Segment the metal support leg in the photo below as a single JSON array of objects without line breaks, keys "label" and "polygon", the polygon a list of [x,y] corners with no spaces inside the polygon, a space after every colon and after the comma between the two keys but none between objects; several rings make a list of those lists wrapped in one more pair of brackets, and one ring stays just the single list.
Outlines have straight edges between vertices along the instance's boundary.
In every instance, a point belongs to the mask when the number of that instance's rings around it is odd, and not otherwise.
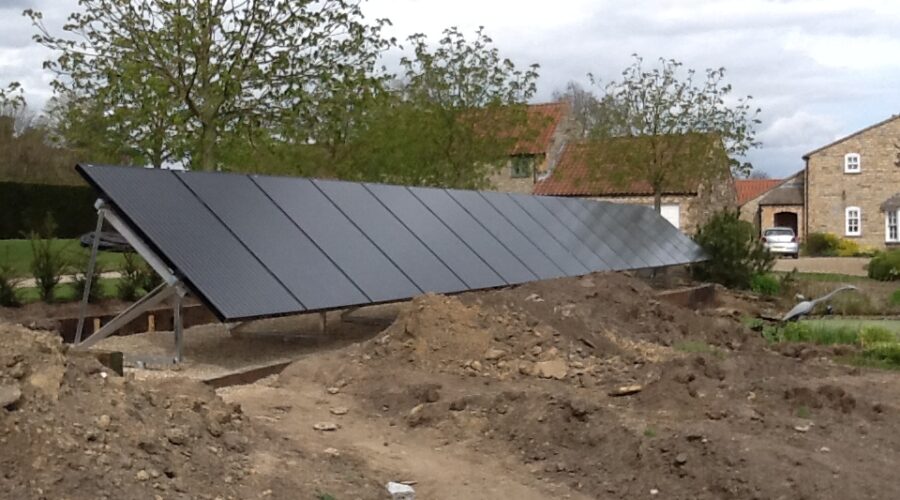
[{"label": "metal support leg", "polygon": [[94,273],[99,246],[100,236],[104,221],[104,210],[98,210],[97,223],[93,236],[91,253],[89,262],[85,277],[85,282],[82,300],[80,305],[79,316],[74,343],[76,344],[80,343],[82,338],[86,312],[88,302]]},{"label": "metal support leg", "polygon": [[73,348],[82,349],[89,348],[110,335],[120,328],[136,318],[145,311],[168,299],[174,295],[179,295],[179,286],[170,286],[163,283],[136,302],[82,342],[75,344]]},{"label": "metal support leg", "polygon": [[173,307],[174,311],[173,315],[174,319],[174,330],[175,352],[174,359],[175,363],[181,363],[183,356],[183,333],[182,306],[183,298],[181,294],[176,294]]}]

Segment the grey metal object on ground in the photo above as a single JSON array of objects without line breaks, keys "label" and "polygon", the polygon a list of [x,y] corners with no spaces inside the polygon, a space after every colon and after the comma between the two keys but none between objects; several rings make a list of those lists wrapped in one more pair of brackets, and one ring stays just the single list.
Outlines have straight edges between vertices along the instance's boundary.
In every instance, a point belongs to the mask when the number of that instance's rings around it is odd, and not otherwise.
[{"label": "grey metal object on ground", "polygon": [[814,308],[818,303],[826,301],[839,292],[850,290],[858,290],[857,286],[849,285],[843,285],[822,297],[815,299],[801,302],[789,311],[782,319],[783,322],[794,320],[799,318],[812,312]]}]

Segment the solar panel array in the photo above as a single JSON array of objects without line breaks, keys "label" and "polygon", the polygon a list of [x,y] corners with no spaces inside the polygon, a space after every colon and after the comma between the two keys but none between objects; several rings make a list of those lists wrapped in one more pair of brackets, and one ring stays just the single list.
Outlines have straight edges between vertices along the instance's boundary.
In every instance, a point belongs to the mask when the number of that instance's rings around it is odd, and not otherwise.
[{"label": "solar panel array", "polygon": [[187,172],[79,164],[78,171],[205,303],[223,320],[247,319],[403,300],[426,292],[451,293],[603,271],[646,268],[683,264],[703,259],[699,247],[649,208],[579,199],[252,175]]}]

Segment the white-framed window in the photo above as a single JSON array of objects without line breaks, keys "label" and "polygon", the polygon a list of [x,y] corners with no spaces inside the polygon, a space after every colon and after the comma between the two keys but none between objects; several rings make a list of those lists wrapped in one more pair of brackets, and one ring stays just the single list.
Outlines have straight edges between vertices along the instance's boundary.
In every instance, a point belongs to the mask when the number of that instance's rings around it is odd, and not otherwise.
[{"label": "white-framed window", "polygon": [[885,240],[888,242],[900,242],[900,231],[898,231],[898,213],[897,209],[892,211],[887,211],[885,217]]},{"label": "white-framed window", "polygon": [[861,209],[858,207],[847,207],[845,210],[845,236],[861,236]]},{"label": "white-framed window", "polygon": [[861,166],[860,155],[857,153],[849,153],[844,156],[844,173],[851,174],[861,173]]}]

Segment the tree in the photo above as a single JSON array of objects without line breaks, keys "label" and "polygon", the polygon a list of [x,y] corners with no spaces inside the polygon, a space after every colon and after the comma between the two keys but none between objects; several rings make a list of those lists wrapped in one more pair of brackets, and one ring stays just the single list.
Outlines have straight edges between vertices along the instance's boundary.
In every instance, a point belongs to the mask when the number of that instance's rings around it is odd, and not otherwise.
[{"label": "tree", "polygon": [[599,99],[588,89],[583,88],[580,84],[574,81],[569,81],[563,90],[556,90],[553,94],[553,100],[558,101],[565,101],[569,103],[574,121],[578,124],[581,135],[587,134],[590,130],[595,129],[595,121],[598,115]]},{"label": "tree", "polygon": [[403,75],[388,92],[373,98],[368,112],[360,118],[362,125],[352,145],[353,152],[340,175],[349,178],[422,185],[467,188],[487,187],[490,173],[507,160],[516,143],[532,134],[527,119],[525,102],[534,95],[538,68],[536,64],[520,70],[511,60],[502,57],[482,27],[470,41],[457,28],[448,28],[435,48],[428,45],[426,36],[419,34],[409,37],[413,55],[401,60]]},{"label": "tree", "polygon": [[233,134],[253,135],[256,128],[278,131],[285,122],[297,130],[309,126],[301,118],[315,117],[322,98],[334,90],[369,86],[379,54],[392,43],[380,36],[385,19],[366,25],[357,2],[350,0],[254,0],[80,0],[81,12],[70,14],[62,37],[53,35],[43,24],[41,12],[25,10],[39,32],[34,39],[59,55],[44,65],[58,75],[53,84],[56,92],[74,104],[73,114],[91,116],[154,165],[165,159],[186,159],[194,169],[210,170],[222,166],[221,147]]},{"label": "tree", "polygon": [[[660,211],[662,192],[701,182],[715,182],[723,173],[722,163],[729,166],[732,174],[746,176],[753,167],[742,159],[748,150],[759,145],[755,138],[755,125],[759,124],[759,109],[750,109],[751,96],[735,100],[731,98],[732,86],[724,82],[725,68],[707,69],[701,78],[697,78],[694,69],[682,74],[682,64],[674,60],[660,59],[659,66],[648,70],[644,68],[642,58],[635,55],[634,63],[623,72],[621,81],[612,81],[604,87],[591,136],[599,139],[594,156],[598,169],[609,173],[608,165],[614,162],[613,180],[620,183],[633,182],[647,183],[653,190],[655,210]],[[598,80],[591,76],[592,81],[599,86]]]},{"label": "tree", "polygon": [[772,177],[766,172],[761,170],[757,170],[755,169],[751,171],[747,177],[749,179],[769,179]]}]

